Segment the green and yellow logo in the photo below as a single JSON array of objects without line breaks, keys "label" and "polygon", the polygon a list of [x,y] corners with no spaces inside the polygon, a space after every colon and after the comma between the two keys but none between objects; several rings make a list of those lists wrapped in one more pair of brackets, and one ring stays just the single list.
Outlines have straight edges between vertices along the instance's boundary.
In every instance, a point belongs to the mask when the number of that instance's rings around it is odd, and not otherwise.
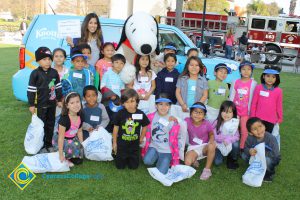
[{"label": "green and yellow logo", "polygon": [[12,182],[13,182],[22,190],[24,190],[31,182],[32,181],[36,178],[36,175],[25,165],[21,162],[20,165],[15,168],[8,176],[9,180],[10,178]]}]

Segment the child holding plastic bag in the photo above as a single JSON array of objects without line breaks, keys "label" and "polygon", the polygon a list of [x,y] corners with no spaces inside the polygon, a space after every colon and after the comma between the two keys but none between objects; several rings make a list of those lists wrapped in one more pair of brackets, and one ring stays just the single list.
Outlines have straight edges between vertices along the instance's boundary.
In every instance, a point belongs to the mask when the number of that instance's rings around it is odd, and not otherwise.
[{"label": "child holding plastic bag", "polygon": [[83,141],[82,125],[83,121],[82,110],[82,106],[79,93],[74,92],[70,92],[72,93],[67,94],[64,101],[62,112],[59,122],[58,134],[54,134],[53,139],[53,145],[55,149],[59,151],[59,158],[62,163],[66,159],[71,167],[75,165],[83,163],[83,153],[81,144]]},{"label": "child holding plastic bag", "polygon": [[97,129],[100,127],[106,128],[109,122],[109,118],[106,110],[103,104],[97,102],[98,94],[96,87],[92,85],[87,85],[83,90],[83,96],[86,102],[83,106],[83,109],[84,119],[82,127],[83,131],[83,138],[84,140],[89,137],[90,133],[95,129]]},{"label": "child holding plastic bag", "polygon": [[175,118],[169,115],[169,111],[171,106],[172,101],[169,99],[167,94],[161,93],[155,100],[157,111],[153,113],[147,115],[150,123],[147,127],[146,137],[146,141],[145,145],[142,150],[142,154],[143,160],[145,165],[153,165],[156,161],[156,166],[159,171],[163,174],[167,174],[170,165],[174,166],[179,164],[179,155],[178,136],[180,127]]},{"label": "child holding plastic bag", "polygon": [[190,109],[190,117],[186,118],[187,127],[189,139],[189,145],[186,153],[185,160],[185,165],[197,167],[200,165],[197,160],[207,156],[206,164],[204,168],[200,177],[201,180],[205,180],[209,179],[212,174],[211,171],[211,167],[214,160],[216,144],[215,145],[214,137],[213,128],[209,121],[205,120],[205,116],[207,111],[205,105],[199,102],[192,105]]},{"label": "child holding plastic bag", "polygon": [[281,156],[280,156],[278,144],[275,137],[273,135],[266,131],[266,128],[262,120],[256,117],[252,117],[254,118],[249,118],[246,125],[249,132],[249,135],[246,141],[245,146],[244,152],[242,154],[242,158],[247,162],[249,162],[250,156],[255,156],[257,152],[254,148],[256,145],[264,142],[265,144],[265,152],[267,167],[266,173],[264,179],[265,182],[272,182],[273,179],[275,174],[275,168],[279,163],[281,159]]},{"label": "child holding plastic bag", "polygon": [[239,133],[238,131],[239,121],[237,118],[237,112],[235,104],[231,101],[224,101],[221,105],[217,119],[213,122],[215,140],[217,144],[215,159],[214,161],[215,165],[220,165],[223,161],[223,157],[227,157],[227,161],[226,163],[228,169],[237,169],[239,166],[237,162],[239,154]]}]

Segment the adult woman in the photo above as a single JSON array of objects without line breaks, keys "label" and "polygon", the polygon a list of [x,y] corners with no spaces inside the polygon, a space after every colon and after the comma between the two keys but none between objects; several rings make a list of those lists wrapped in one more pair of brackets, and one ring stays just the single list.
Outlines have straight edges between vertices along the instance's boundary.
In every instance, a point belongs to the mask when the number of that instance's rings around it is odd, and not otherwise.
[{"label": "adult woman", "polygon": [[226,42],[225,51],[225,58],[231,59],[232,51],[234,43],[234,37],[232,28],[229,28],[225,36],[225,44]]},{"label": "adult woman", "polygon": [[94,13],[89,13],[84,19],[84,20],[81,27],[81,38],[76,38],[72,39],[71,37],[67,37],[66,39],[71,48],[71,50],[77,45],[85,43],[89,44],[91,47],[91,59],[88,60],[88,64],[95,66],[95,64],[99,58],[101,47],[103,43],[103,37],[102,33],[101,26],[98,16]]}]

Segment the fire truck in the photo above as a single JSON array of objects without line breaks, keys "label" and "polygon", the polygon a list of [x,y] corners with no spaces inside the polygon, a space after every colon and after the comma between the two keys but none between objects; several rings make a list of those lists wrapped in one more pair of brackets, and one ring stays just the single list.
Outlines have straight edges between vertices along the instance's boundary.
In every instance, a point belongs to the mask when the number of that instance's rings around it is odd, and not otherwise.
[{"label": "fire truck", "polygon": [[[248,49],[255,45],[260,46],[265,42],[266,48],[266,63],[275,64],[282,58],[293,58],[300,55],[300,18],[294,17],[281,17],[259,16],[250,16],[247,18],[239,17],[229,12],[230,15],[225,15],[207,12],[205,18],[204,27],[208,28],[212,33],[213,36],[220,37],[223,41],[227,30],[230,28],[234,29],[236,41],[241,36],[244,31],[248,33],[249,42]],[[182,11],[182,31],[193,34],[195,36],[201,36],[202,22],[202,18],[203,14],[201,12],[189,11]],[[176,14],[175,11],[168,11],[164,22],[169,25],[175,25],[175,18]],[[216,44],[215,49],[221,48],[221,44]]]}]

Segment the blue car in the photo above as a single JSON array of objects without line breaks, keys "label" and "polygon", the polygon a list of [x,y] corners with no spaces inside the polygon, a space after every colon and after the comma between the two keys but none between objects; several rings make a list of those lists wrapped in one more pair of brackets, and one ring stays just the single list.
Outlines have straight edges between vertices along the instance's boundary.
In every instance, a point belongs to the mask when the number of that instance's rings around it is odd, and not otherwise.
[{"label": "blue car", "polygon": [[[34,51],[41,46],[46,46],[52,50],[59,47],[65,49],[67,53],[67,59],[65,63],[66,68],[70,66],[70,48],[65,39],[58,36],[57,23],[60,20],[80,19],[81,23],[85,17],[79,16],[55,15],[37,15],[31,23],[23,39],[19,54],[20,68],[17,73],[13,75],[12,79],[13,91],[15,97],[19,100],[27,102],[27,87],[31,71],[39,66],[35,61]],[[175,27],[167,25],[159,24],[159,41],[161,49],[168,43],[171,42],[175,43],[177,48],[177,57],[179,64],[178,68],[183,69],[185,63],[187,59],[186,56],[186,52],[191,48],[197,48],[192,42],[182,31]],[[238,67],[239,63],[234,61],[218,57],[213,57],[205,58],[200,52],[199,55],[207,69],[207,79],[215,79],[214,70],[215,65],[219,63],[226,63],[232,70],[231,74],[228,75],[225,81],[230,84],[234,80],[240,78]],[[111,19],[105,18],[100,18],[101,27],[102,29],[105,42],[119,42],[124,22],[124,20]]]}]

